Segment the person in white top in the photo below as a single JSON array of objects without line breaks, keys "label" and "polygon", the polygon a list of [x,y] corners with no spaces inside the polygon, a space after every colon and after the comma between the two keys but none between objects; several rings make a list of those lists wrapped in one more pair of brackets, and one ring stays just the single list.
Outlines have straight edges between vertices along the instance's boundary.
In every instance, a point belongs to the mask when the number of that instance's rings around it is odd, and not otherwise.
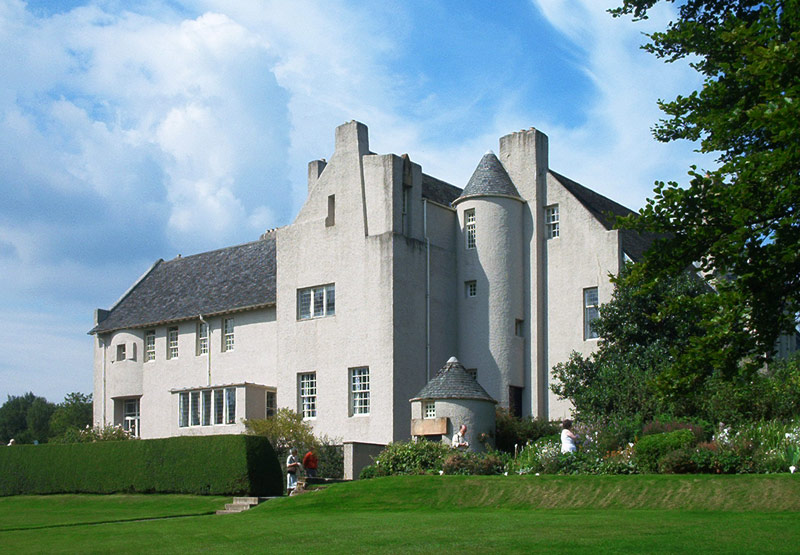
[{"label": "person in white top", "polygon": [[298,458],[298,451],[296,448],[292,448],[286,462],[287,476],[287,493],[291,494],[296,487],[297,483],[297,473],[301,465]]},{"label": "person in white top", "polygon": [[561,444],[561,453],[572,453],[577,451],[577,436],[572,431],[572,420],[566,419],[562,421]]},{"label": "person in white top", "polygon": [[462,424],[459,431],[453,436],[452,441],[452,447],[455,449],[465,449],[469,447],[469,444],[466,440],[467,425]]}]

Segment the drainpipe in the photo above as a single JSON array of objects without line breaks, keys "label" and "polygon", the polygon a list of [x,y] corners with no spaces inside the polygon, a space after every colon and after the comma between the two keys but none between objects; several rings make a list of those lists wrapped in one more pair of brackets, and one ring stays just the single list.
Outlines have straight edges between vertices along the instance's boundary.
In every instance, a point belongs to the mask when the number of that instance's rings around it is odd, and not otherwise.
[{"label": "drainpipe", "polygon": [[431,294],[430,289],[430,244],[427,227],[427,199],[423,197],[423,231],[426,247],[426,384],[430,379],[430,365],[431,351],[430,328],[430,298]]},{"label": "drainpipe", "polygon": [[97,336],[102,348],[102,377],[103,381],[102,388],[102,425],[104,428],[107,424],[107,405],[106,382],[107,341],[98,334]]},{"label": "drainpipe", "polygon": [[203,318],[202,314],[199,314],[198,317],[201,323],[205,324],[207,329],[207,385],[211,386],[211,347],[212,343],[211,338],[211,329],[209,323]]}]

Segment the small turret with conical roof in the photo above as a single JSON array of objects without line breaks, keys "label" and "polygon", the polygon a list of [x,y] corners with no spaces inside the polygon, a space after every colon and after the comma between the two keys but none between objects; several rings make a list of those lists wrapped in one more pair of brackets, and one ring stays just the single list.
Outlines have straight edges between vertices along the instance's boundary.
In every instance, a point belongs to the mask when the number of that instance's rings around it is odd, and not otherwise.
[{"label": "small turret with conical roof", "polygon": [[496,196],[513,198],[522,200],[518,191],[502,164],[493,151],[489,150],[482,158],[460,196],[453,201],[453,206],[468,198],[486,196]]}]

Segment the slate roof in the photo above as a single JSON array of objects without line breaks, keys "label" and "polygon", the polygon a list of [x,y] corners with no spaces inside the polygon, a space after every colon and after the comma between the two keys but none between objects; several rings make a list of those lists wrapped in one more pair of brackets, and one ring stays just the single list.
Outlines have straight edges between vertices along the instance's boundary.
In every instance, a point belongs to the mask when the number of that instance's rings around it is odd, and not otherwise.
[{"label": "slate roof", "polygon": [[438,179],[423,173],[422,176],[422,196],[429,200],[448,207],[461,194],[462,190],[457,187]]},{"label": "slate roof", "polygon": [[489,151],[482,158],[460,196],[459,200],[471,197],[480,196],[504,196],[522,199],[520,195],[502,164],[493,152]]},{"label": "slate roof", "polygon": [[107,317],[97,324],[89,333],[101,333],[126,328],[143,327],[211,315],[272,305],[276,302],[276,255],[274,234],[269,234],[257,241],[167,261],[160,260],[111,308]]},{"label": "slate roof", "polygon": [[[556,172],[550,170],[550,174],[563,186],[608,230],[614,229],[614,216],[627,216],[635,212],[618,203],[599,194]],[[634,261],[641,261],[645,251],[658,239],[663,236],[658,234],[621,229],[619,231],[622,244],[622,250]]]},{"label": "slate roof", "polygon": [[484,400],[497,403],[483,388],[454,356],[439,371],[411,401],[426,399],[465,399]]}]

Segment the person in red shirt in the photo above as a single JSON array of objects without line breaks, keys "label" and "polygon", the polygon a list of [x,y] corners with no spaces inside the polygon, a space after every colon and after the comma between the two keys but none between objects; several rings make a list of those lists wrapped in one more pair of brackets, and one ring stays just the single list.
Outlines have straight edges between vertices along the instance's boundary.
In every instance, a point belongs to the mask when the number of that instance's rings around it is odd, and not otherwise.
[{"label": "person in red shirt", "polygon": [[307,477],[317,477],[318,458],[311,448],[305,455],[303,459],[302,464],[305,470]]}]

